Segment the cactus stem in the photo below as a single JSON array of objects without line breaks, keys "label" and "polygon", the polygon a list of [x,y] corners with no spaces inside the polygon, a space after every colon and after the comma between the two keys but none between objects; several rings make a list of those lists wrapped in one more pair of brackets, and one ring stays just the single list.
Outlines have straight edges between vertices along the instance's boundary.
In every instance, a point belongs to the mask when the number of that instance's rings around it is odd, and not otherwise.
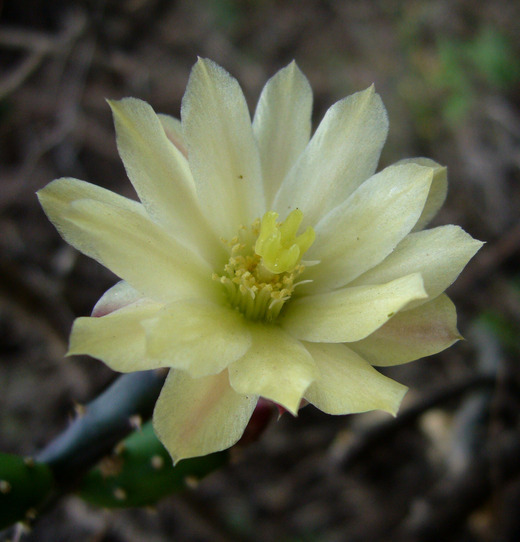
[{"label": "cactus stem", "polygon": [[228,462],[228,455],[225,451],[199,458],[188,459],[175,468],[171,466],[171,457],[155,435],[152,423],[148,421],[140,431],[136,431],[125,440],[126,447],[124,453],[118,456],[113,454],[106,459],[114,460],[121,465],[121,471],[115,475],[106,476],[106,465],[105,461],[87,474],[81,483],[80,496],[90,503],[110,508],[133,507],[154,504],[165,495],[186,489],[186,480],[193,488],[201,478]]},{"label": "cactus stem", "polygon": [[110,387],[87,406],[85,415],[76,419],[71,426],[37,455],[36,460],[47,464],[51,468],[58,484],[64,490],[69,489],[94,465],[132,430],[128,421],[138,413],[145,419],[151,416],[155,402],[164,383],[164,376],[155,371],[141,372],[126,374],[117,379]]}]

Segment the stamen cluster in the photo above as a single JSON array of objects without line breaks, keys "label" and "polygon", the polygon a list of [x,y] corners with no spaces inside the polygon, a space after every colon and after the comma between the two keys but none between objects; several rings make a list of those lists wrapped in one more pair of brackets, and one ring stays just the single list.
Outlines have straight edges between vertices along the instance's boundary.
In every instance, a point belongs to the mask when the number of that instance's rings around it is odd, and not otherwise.
[{"label": "stamen cluster", "polygon": [[292,295],[295,287],[299,284],[296,280],[303,272],[306,266],[298,262],[291,270],[280,273],[274,273],[266,268],[263,264],[263,258],[254,251],[255,241],[260,233],[261,223],[258,218],[249,229],[242,227],[238,236],[229,241],[223,240],[224,243],[230,246],[231,254],[228,262],[224,267],[223,275],[214,274],[213,279],[224,285],[229,300],[232,306],[242,312],[247,319],[255,321],[259,320],[271,322],[276,319],[285,303]]}]

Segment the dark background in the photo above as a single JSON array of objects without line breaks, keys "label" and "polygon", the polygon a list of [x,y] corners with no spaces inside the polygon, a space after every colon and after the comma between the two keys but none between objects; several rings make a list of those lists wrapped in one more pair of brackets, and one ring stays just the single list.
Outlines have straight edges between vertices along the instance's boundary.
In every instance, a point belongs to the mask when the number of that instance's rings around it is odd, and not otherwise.
[{"label": "dark background", "polygon": [[512,1],[413,1],[139,0],[82,2],[24,0],[5,2],[0,13],[0,433],[2,451],[31,454],[67,426],[76,402],[88,402],[115,377],[102,363],[85,358],[63,359],[72,318],[89,313],[96,300],[115,281],[110,272],[67,247],[44,216],[33,193],[58,176],[74,176],[134,197],[117,154],[110,112],[104,98],[141,97],[158,111],[177,115],[189,72],[198,55],[213,58],[239,79],[252,109],[266,79],[294,58],[307,76],[315,92],[315,125],[332,102],[374,83],[388,110],[391,132],[381,160],[380,168],[406,156],[427,156],[449,166],[449,199],[434,224],[456,223],[487,243],[449,292],[458,307],[460,332],[468,339],[439,355],[386,372],[411,387],[397,421],[379,413],[342,417],[329,417],[308,406],[296,420],[288,415],[270,426],[260,441],[234,454],[233,462],[189,492],[163,500],[155,512],[145,510],[110,512],[93,509],[72,495],[38,523],[26,541],[158,542],[168,540],[217,540],[305,542],[378,541],[520,541],[520,369],[520,275],[518,265],[520,241],[520,4]]}]

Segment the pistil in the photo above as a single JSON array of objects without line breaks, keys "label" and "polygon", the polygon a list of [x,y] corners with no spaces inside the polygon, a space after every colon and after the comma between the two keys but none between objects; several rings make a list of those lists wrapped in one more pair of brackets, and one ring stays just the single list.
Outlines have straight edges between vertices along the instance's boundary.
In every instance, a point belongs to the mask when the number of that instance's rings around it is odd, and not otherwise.
[{"label": "pistil", "polygon": [[272,211],[265,214],[261,221],[257,220],[249,229],[241,227],[237,236],[228,243],[231,250],[231,255],[222,275],[214,274],[213,278],[224,285],[230,303],[249,320],[272,322],[277,318],[284,305],[290,298],[297,284],[296,280],[306,268],[300,263],[301,257],[314,241],[314,231],[309,227],[303,234],[295,236],[303,218],[301,211],[295,209],[287,218],[285,222],[277,223],[278,214]]}]

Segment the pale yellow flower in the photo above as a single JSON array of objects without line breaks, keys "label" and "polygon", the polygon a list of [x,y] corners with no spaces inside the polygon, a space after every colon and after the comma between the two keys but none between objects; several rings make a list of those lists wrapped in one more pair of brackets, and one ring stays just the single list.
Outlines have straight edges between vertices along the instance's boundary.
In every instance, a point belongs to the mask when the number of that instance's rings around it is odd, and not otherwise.
[{"label": "pale yellow flower", "polygon": [[455,308],[444,292],[482,244],[454,225],[422,230],[442,204],[446,193],[446,169],[427,159],[406,160],[374,174],[389,125],[383,104],[372,87],[342,100],[331,107],[310,139],[312,95],[308,82],[294,62],[276,74],[264,87],[252,123],[242,91],[234,78],[210,60],[199,60],[192,71],[181,109],[182,124],[174,118],[156,114],[145,102],[130,98],[112,103],[119,152],[141,204],[77,179],[57,179],[38,193],[46,213],[66,241],[112,270],[122,279],[99,300],[91,317],[77,318],[70,338],[70,353],[96,356],[118,372],[172,367],[154,411],[155,430],[175,460],[210,453],[233,445],[241,436],[260,396],[296,414],[303,398],[330,415],[381,409],[395,414],[407,388],[377,372],[373,367],[402,364],[445,349],[458,339]]}]

